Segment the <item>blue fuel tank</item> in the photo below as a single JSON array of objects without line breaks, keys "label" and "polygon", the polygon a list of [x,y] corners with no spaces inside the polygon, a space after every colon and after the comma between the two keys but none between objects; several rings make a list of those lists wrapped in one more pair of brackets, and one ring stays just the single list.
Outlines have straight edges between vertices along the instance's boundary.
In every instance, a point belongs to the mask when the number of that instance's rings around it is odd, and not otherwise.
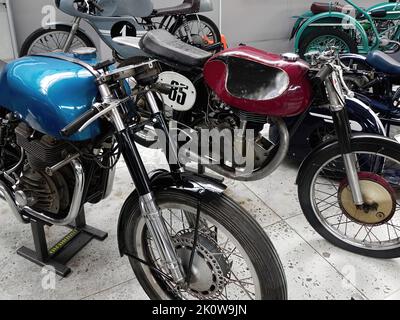
[{"label": "blue fuel tank", "polygon": [[[27,56],[11,62],[0,71],[0,106],[14,112],[33,129],[61,140],[66,139],[60,135],[60,130],[76,119],[93,105],[98,95],[98,89],[95,83],[95,78],[91,72],[81,65],[71,61],[61,60],[55,57],[33,56]],[[101,133],[99,122],[95,122],[82,132],[72,136],[67,140],[78,141],[91,140]]]}]

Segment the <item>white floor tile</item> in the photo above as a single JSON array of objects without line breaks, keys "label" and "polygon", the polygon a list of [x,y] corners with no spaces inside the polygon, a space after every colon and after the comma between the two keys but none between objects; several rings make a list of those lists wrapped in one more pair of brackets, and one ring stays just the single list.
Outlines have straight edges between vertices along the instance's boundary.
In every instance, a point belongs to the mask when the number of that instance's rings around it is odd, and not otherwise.
[{"label": "white floor tile", "polygon": [[391,294],[400,289],[400,259],[390,260],[384,260],[369,258],[351,253],[338,248],[328,242],[318,235],[307,222],[304,216],[301,215],[288,220],[287,223],[293,227],[314,249],[318,251],[320,255],[330,263],[366,296],[370,299],[383,299],[387,297]]},{"label": "white floor tile", "polygon": [[267,233],[270,237],[276,247],[285,269],[288,285],[289,299],[300,300],[349,300],[358,293],[357,289],[347,281],[326,261],[297,234],[287,223],[283,221],[266,228]]},{"label": "white floor tile", "polygon": [[286,219],[292,217],[302,212],[298,202],[297,190],[297,186],[295,183],[298,168],[291,163],[285,162],[270,176],[261,180],[253,182],[246,182],[245,184],[261,199],[277,214],[283,219]]}]

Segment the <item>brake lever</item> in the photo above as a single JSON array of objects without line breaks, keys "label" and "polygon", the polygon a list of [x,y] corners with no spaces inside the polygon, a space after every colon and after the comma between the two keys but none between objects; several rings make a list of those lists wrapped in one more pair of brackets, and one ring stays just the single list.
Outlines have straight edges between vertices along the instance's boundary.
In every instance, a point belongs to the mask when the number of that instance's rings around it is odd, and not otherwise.
[{"label": "brake lever", "polygon": [[[94,116],[81,126],[79,130],[77,131],[80,133],[82,132],[95,121],[101,117],[104,116],[115,108],[116,108],[122,104],[132,99],[132,97],[130,96],[123,99],[113,100],[109,102],[103,104],[98,107],[100,111]],[[100,107],[105,107],[106,108],[102,108]]]}]

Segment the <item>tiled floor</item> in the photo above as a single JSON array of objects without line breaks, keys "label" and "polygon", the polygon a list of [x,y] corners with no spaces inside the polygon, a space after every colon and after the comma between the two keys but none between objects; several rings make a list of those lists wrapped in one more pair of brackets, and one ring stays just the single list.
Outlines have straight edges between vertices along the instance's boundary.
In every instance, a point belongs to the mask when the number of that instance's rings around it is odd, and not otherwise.
[{"label": "tiled floor", "polygon": [[[228,194],[249,211],[263,227],[276,246],[286,271],[290,299],[350,299],[354,297],[358,299],[400,299],[400,260],[385,261],[367,258],[348,253],[329,244],[314,232],[302,215],[297,199],[297,193],[295,184],[296,168],[293,164],[286,163],[271,176],[261,181],[248,183],[225,181],[229,186]],[[117,247],[116,232],[117,221],[120,208],[133,187],[126,169],[122,161],[118,166],[115,189],[112,196],[105,202],[87,208],[87,218],[89,223],[108,232],[110,237],[104,242],[93,241],[69,263],[74,272],[67,278],[63,279],[56,277],[55,281],[38,267],[18,256],[15,252],[22,245],[31,246],[30,226],[18,224],[6,206],[0,202],[0,299],[147,299],[132,272],[126,258],[120,258]],[[142,153],[149,170],[165,165],[162,157],[157,151],[143,150]],[[56,240],[67,230],[54,226],[46,231],[51,242]]]}]

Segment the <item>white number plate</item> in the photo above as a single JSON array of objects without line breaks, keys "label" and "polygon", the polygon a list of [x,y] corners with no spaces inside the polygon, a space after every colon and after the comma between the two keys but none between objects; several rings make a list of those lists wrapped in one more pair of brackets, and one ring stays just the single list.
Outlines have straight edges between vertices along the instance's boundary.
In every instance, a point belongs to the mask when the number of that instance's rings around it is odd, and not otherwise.
[{"label": "white number plate", "polygon": [[175,72],[168,71],[160,74],[159,77],[159,82],[173,86],[172,92],[168,95],[162,94],[163,99],[165,104],[171,108],[176,111],[181,111],[181,112],[190,110],[194,105],[196,100],[197,94],[196,90],[192,82],[186,77],[180,74]]}]

